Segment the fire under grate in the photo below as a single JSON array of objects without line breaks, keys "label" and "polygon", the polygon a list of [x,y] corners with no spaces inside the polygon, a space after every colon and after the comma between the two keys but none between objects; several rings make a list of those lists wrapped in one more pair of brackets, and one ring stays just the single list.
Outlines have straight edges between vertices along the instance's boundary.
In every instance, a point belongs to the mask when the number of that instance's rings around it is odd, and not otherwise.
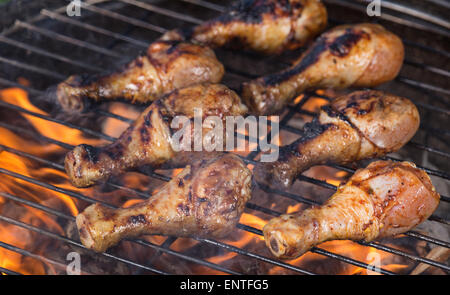
[{"label": "fire under grate", "polygon": [[[81,17],[67,17],[66,10],[67,1],[59,1],[59,7],[42,9],[38,15],[17,22],[0,35],[1,49],[0,60],[0,85],[4,87],[19,87],[27,91],[32,103],[45,104],[45,89],[71,74],[100,72],[109,69],[132,58],[161,34],[176,27],[195,25],[223,12],[226,8],[221,4],[199,0],[165,1],[122,0],[118,1],[93,1],[84,1]],[[448,195],[450,176],[448,169],[450,130],[445,128],[450,113],[449,90],[443,86],[450,75],[448,67],[428,65],[427,58],[450,60],[450,53],[443,48],[404,39],[407,50],[404,69],[396,80],[379,88],[407,96],[418,106],[423,122],[417,135],[397,154],[384,157],[394,161],[413,160],[435,180],[439,182],[438,191],[441,195],[440,209],[428,219],[449,233],[448,211],[450,199]],[[161,266],[162,255],[172,261],[194,264],[187,270],[200,269],[194,273],[225,273],[229,274],[260,273],[255,267],[267,265],[264,270],[276,268],[289,273],[308,274],[325,273],[319,268],[296,261],[282,261],[274,258],[262,247],[251,249],[239,246],[227,240],[197,239],[192,247],[200,249],[213,249],[222,256],[244,257],[246,261],[254,261],[248,267],[211,259],[187,248],[174,247],[181,239],[166,237],[157,243],[144,238],[128,241],[132,246],[152,249],[152,255],[144,259],[135,259],[129,252],[111,251],[101,254],[85,254],[131,267],[133,273],[173,274]],[[302,174],[296,184],[310,187],[308,198],[294,189],[285,191],[263,186],[254,191],[251,202],[247,204],[246,213],[268,220],[285,212],[259,202],[259,195],[268,195],[273,202],[287,200],[286,206],[299,204],[310,205],[320,204],[322,200],[314,194],[331,196],[337,187],[336,183],[323,180],[320,175]],[[219,50],[218,57],[226,66],[226,75],[223,83],[235,89],[244,81],[274,70],[276,66],[283,68],[288,64],[289,56],[273,57],[261,57],[242,52]],[[383,13],[379,22],[393,30],[419,30],[421,34],[429,34],[443,44],[449,37],[448,30],[439,18],[434,19],[424,12],[396,14],[394,5],[389,12]],[[327,91],[307,92],[280,116],[280,131],[285,138],[294,138],[300,131],[298,124],[310,120],[314,115],[314,101],[328,102],[335,95]],[[92,198],[93,193],[53,184],[44,177],[34,177],[0,166],[2,178],[56,192],[84,204],[100,202],[113,208],[117,206],[106,199]],[[389,239],[383,241],[353,243],[407,261],[407,274],[422,264],[449,273],[448,258],[440,259],[431,255],[414,253],[396,246]],[[110,142],[116,138],[83,121],[73,122],[55,114],[48,114],[0,100],[1,109],[61,125],[79,131],[88,137]],[[73,249],[88,252],[77,238],[8,216],[2,212],[0,218],[2,225],[8,224],[64,244]],[[0,198],[37,211],[63,223],[73,223],[75,217],[67,212],[35,200],[1,189]],[[371,268],[367,260],[354,258],[339,251],[328,250],[320,245],[310,250],[324,263],[336,262],[385,274],[405,273],[381,266],[378,270]],[[33,251],[26,247],[4,241],[0,237],[0,247],[25,259],[40,261],[48,268],[65,270],[67,263],[64,257],[55,258],[47,252]],[[32,129],[0,119],[0,127],[39,142],[58,146],[67,152],[75,146]],[[333,18],[334,14],[330,7],[336,8],[336,13],[348,12],[353,23],[364,18],[365,5],[359,1],[324,1],[330,12],[330,26],[344,23]],[[0,143],[0,156],[13,155],[56,171],[65,171],[60,159],[49,159]],[[434,249],[450,250],[450,241],[413,229],[402,236],[414,243],[424,242]],[[109,189],[130,193],[134,199],[150,197],[148,192],[127,186],[110,179],[103,185]],[[91,110],[96,119],[115,120],[129,125],[133,120],[111,111],[107,106]],[[140,169],[137,173],[145,174],[161,183],[170,180],[170,173]],[[257,241],[263,232],[255,226],[240,223],[237,230],[253,235]],[[358,166],[327,165],[327,169],[350,176]],[[259,153],[255,151],[241,157],[248,165],[254,164]],[[0,273],[21,274],[14,268],[0,267]],[[437,158],[442,165],[430,164],[429,158]],[[91,269],[85,270],[82,264],[82,273],[97,273]],[[32,81],[32,85],[23,82],[19,77]],[[420,50],[421,55],[407,55]],[[439,121],[437,125],[428,122],[432,120]],[[92,55],[88,62],[84,55]],[[33,63],[28,55],[38,60]],[[412,21],[411,16],[421,21]],[[429,82],[431,76],[436,83]],[[28,39],[36,42],[24,42]]]}]

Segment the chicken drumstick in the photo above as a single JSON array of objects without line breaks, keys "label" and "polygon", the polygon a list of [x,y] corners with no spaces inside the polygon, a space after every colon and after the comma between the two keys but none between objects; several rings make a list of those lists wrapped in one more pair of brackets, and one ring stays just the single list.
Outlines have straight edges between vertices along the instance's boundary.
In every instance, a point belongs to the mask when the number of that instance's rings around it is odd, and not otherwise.
[{"label": "chicken drumstick", "polygon": [[404,49],[402,41],[394,34],[386,30],[382,26],[374,24],[356,24],[339,26],[321,35],[318,39],[300,58],[293,66],[281,72],[269,75],[243,84],[242,89],[242,98],[253,113],[262,115],[275,113],[279,111],[297,95],[309,89],[326,88],[371,87],[395,79],[403,63]]},{"label": "chicken drumstick", "polygon": [[[71,183],[78,187],[86,187],[106,179],[110,176],[144,165],[157,166],[161,164],[170,162],[170,166],[184,166],[195,157],[215,156],[212,151],[211,154],[185,151],[176,152],[171,143],[172,134],[180,129],[170,128],[173,118],[179,114],[191,119],[191,128],[195,108],[201,109],[204,117],[214,115],[223,119],[227,116],[234,116],[243,115],[248,111],[236,93],[223,85],[206,83],[193,86],[174,91],[163,98],[151,104],[119,138],[112,144],[99,148],[84,144],[77,146],[65,156],[65,169]],[[206,135],[210,127],[204,126],[202,136]],[[196,135],[191,130],[191,139]]]},{"label": "chicken drumstick", "polygon": [[345,185],[339,187],[336,193],[322,206],[310,208],[297,215],[283,215],[269,221],[263,229],[266,244],[274,255],[280,258],[296,258],[304,253],[314,246],[329,240],[343,239],[371,241],[378,238],[393,236],[410,230],[428,218],[438,206],[440,197],[433,186],[429,177],[424,171],[416,168],[414,164],[408,162],[396,163],[389,161],[378,161],[371,164],[366,168],[358,170]]},{"label": "chicken drumstick", "polygon": [[328,163],[344,164],[360,160],[384,155],[399,149],[410,140],[419,127],[420,119],[418,111],[414,104],[407,99],[384,93],[379,91],[367,90],[354,92],[336,99],[330,105],[322,107],[318,117],[310,123],[305,124],[300,138],[294,142],[281,148],[279,158],[277,162],[259,163],[255,168],[255,179],[262,183],[280,185],[284,187],[290,186],[297,176],[312,166]]},{"label": "chicken drumstick", "polygon": [[117,244],[121,239],[135,237],[145,234],[158,234],[182,237],[198,237],[221,238],[234,229],[247,203],[251,197],[251,173],[239,157],[232,154],[224,154],[218,158],[207,161],[199,161],[192,165],[187,167],[146,201],[124,209],[110,209],[98,203],[90,206],[77,216],[76,221],[81,241],[86,247],[98,252],[103,252],[113,245]]}]

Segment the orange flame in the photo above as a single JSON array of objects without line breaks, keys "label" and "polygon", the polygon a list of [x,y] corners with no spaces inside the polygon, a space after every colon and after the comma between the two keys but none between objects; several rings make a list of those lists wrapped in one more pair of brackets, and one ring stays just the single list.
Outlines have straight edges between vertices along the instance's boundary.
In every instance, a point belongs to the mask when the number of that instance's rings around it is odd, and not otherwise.
[{"label": "orange flame", "polygon": [[[65,194],[46,189],[18,178],[4,176],[0,184],[0,191],[11,194],[30,201],[60,210],[65,211],[73,216],[77,215],[79,211],[74,200]],[[0,148],[0,167],[37,180],[44,179],[48,183],[52,184],[64,189],[73,189],[64,172],[51,168],[38,166],[38,163]],[[40,210],[25,206],[21,206],[17,203],[9,201],[5,198],[0,197],[0,214],[13,217],[23,222],[60,234],[64,234],[64,230],[53,217]],[[80,143],[99,144],[100,140],[84,137],[81,131],[52,122],[27,114],[22,114],[32,128],[40,134],[59,141],[75,145]],[[5,128],[1,128],[0,144],[10,148],[43,158],[61,157],[65,151],[57,145],[36,143],[25,139],[21,136]],[[28,257],[0,248],[0,266],[25,274],[44,274],[51,270],[52,266]],[[0,227],[0,240],[11,245],[33,252],[31,248],[35,247],[34,242],[36,234],[26,229],[6,223]],[[17,88],[11,88],[0,91],[0,99],[6,102],[36,113],[47,116],[48,114],[35,106],[30,101],[26,92]],[[13,206],[14,210],[5,210],[6,206]],[[38,251],[42,251],[46,248],[43,244]],[[20,217],[13,215],[21,213]]]}]

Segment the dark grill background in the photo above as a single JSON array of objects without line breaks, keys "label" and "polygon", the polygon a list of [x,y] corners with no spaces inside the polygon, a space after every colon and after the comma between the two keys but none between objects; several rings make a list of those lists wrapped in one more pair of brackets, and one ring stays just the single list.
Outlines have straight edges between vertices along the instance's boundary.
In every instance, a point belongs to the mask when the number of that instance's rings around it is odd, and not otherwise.
[{"label": "dark grill background", "polygon": [[[111,111],[107,103],[81,118],[67,118],[53,111],[45,90],[71,74],[92,73],[113,69],[133,58],[162,33],[170,29],[198,24],[221,13],[226,5],[221,1],[203,1],[199,0],[165,1],[124,0],[118,1],[84,1],[95,5],[82,7],[82,17],[67,17],[65,7],[70,1],[13,1],[3,6],[0,11],[4,27],[0,39],[0,86],[26,88],[34,104],[50,112],[50,116],[34,113],[17,106],[0,101],[0,126],[35,142],[58,145],[67,150],[72,145],[38,134],[18,114],[28,114],[81,130],[88,136],[102,139],[107,142],[115,139],[101,132],[101,124],[107,117],[130,124],[131,120]],[[445,19],[450,9],[446,1],[383,1],[382,16],[375,18],[366,17],[364,1],[325,0],[329,14],[329,26],[367,21],[380,23],[403,38],[406,48],[405,65],[397,79],[377,88],[410,98],[418,106],[422,121],[420,130],[409,144],[398,152],[385,158],[393,160],[411,160],[428,172],[442,197],[440,206],[430,219],[429,233],[410,231],[402,239],[390,239],[369,243],[359,243],[394,255],[408,266],[402,273],[407,273],[420,263],[429,264],[447,273],[450,269],[447,263],[427,258],[413,249],[418,242],[427,242],[427,249],[435,246],[450,248],[449,235],[449,135],[450,91],[446,87],[448,83],[450,59],[449,24]],[[90,273],[122,273],[122,267],[129,267],[123,273],[206,273],[212,270],[223,273],[266,273],[270,267],[277,266],[289,273],[334,273],[327,265],[346,264],[367,268],[367,263],[317,247],[311,251],[328,259],[319,262],[326,266],[307,265],[299,267],[289,262],[277,261],[260,243],[252,243],[243,248],[233,246],[229,242],[204,239],[182,251],[174,250],[173,245],[193,242],[188,239],[165,238],[161,244],[142,239],[126,242],[124,246],[104,254],[95,255],[85,250],[69,229],[75,217],[19,195],[0,191],[0,196],[12,202],[33,207],[54,218],[66,226],[66,234],[62,235],[21,221],[0,210],[1,225],[15,225],[61,244],[66,254],[70,249],[84,253],[88,266],[83,271]],[[336,190],[335,186],[323,180],[326,176],[304,173],[289,191],[280,191],[267,187],[261,187],[255,190],[246,212],[267,220],[299,202],[308,205],[321,203]],[[220,49],[215,52],[227,69],[223,83],[236,90],[243,81],[284,68],[300,51],[276,57],[262,57],[249,53]],[[280,132],[282,143],[286,144],[295,139],[300,127],[316,114],[307,106],[317,100],[328,100],[338,94],[333,92],[305,93],[298,104],[289,106],[280,118]],[[54,190],[78,200],[81,209],[97,200],[80,190],[61,188],[51,180],[31,177],[0,167],[0,177],[11,178],[33,184],[45,190]],[[121,180],[111,180],[100,190],[126,193],[132,198],[146,198],[151,189],[170,179],[168,172],[142,169],[138,172],[150,175],[149,189],[144,191],[123,186]],[[41,253],[0,241],[0,247],[65,270],[65,256],[58,251]],[[14,154],[40,165],[62,171],[63,154],[51,159],[46,159],[0,144],[0,157]],[[232,263],[210,263],[205,258],[232,253],[237,253]],[[331,165],[329,171],[345,171],[348,178],[355,169],[367,165],[366,161],[350,167]],[[245,231],[257,236],[262,234],[259,229],[240,223],[236,232]],[[258,158],[258,152],[252,152],[243,158],[251,165]],[[103,202],[121,205],[117,199],[98,198]],[[28,86],[18,84],[19,78],[24,78],[32,83]],[[391,246],[399,241],[408,249]],[[443,236],[432,232],[435,227],[444,232]],[[0,268],[1,272],[12,274],[13,270]],[[147,254],[145,260],[132,252]],[[382,274],[393,274],[390,270],[380,269]],[[97,269],[89,265],[103,265]],[[406,11],[404,5],[412,9]]]}]

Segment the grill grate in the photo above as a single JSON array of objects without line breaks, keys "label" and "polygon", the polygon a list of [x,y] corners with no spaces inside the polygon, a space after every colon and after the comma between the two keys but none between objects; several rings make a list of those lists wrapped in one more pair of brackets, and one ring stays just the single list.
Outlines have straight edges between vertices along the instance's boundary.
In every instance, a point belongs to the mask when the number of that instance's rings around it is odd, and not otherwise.
[{"label": "grill grate", "polygon": [[[129,34],[138,29],[158,34],[166,32],[168,29],[152,22],[152,18],[164,17],[189,25],[201,23],[201,19],[163,7],[168,5],[151,4],[142,0],[99,1],[91,0],[83,3],[83,11],[96,16],[128,24],[122,34],[65,16],[65,6],[68,1],[61,1],[61,8],[51,10],[43,9],[40,14],[26,21],[17,21],[14,26],[0,34],[0,42],[48,58],[76,67],[88,72],[100,72],[108,67],[89,64],[77,59],[50,51],[46,48],[31,45],[14,39],[14,34],[26,34],[33,33],[95,53],[108,60],[121,58],[122,54],[116,49],[118,43],[122,42],[138,50],[145,50],[148,44]],[[178,239],[169,237],[160,245],[139,239],[131,241],[135,244],[157,250],[144,266],[130,259],[108,253],[98,254],[112,261],[118,261],[141,270],[159,274],[168,274],[153,266],[159,255],[163,253],[224,273],[240,274],[234,270],[169,248]],[[450,91],[440,86],[399,75],[396,80],[398,84],[420,93],[438,102],[439,106],[424,100],[413,100],[420,110],[426,112],[427,116],[450,114],[448,98]],[[446,150],[429,145],[430,137],[448,147],[448,142],[449,130],[422,123],[420,128],[425,134],[423,143],[412,141],[406,147],[425,154],[432,154],[448,160],[450,153]],[[313,274],[312,271],[219,241],[208,239],[198,239],[199,242],[270,264],[303,274]],[[111,203],[96,200],[80,192],[70,190],[0,167],[1,174],[90,203],[99,202],[114,208]],[[310,101],[318,98],[330,100],[330,97],[317,93],[306,93],[299,103],[289,107],[286,113],[281,117],[280,131],[297,134],[299,129],[290,125],[294,117],[299,115],[310,117],[316,115],[303,107]],[[61,73],[57,67],[37,66],[30,65],[23,60],[0,56],[0,64],[8,65],[24,72],[31,72],[53,82],[63,79],[67,73]],[[40,114],[15,105],[0,101],[1,107],[76,129],[90,136],[112,142],[115,138],[103,133],[59,119],[53,116]],[[448,32],[439,19],[430,22],[430,15],[419,14],[419,18],[429,21],[418,23],[384,12],[381,17],[394,24],[410,27],[448,37]],[[47,29],[44,25],[45,21],[52,21],[109,37],[114,41],[106,45],[101,45]],[[360,245],[370,247],[411,260],[414,263],[424,263],[449,272],[450,268],[447,264],[396,249],[381,242],[359,242]],[[86,249],[80,242],[64,236],[0,214],[0,221],[25,229],[81,249]],[[1,197],[41,211],[46,214],[70,221],[75,220],[73,216],[19,196],[0,191]],[[0,126],[18,134],[24,134],[40,141],[55,144],[65,149],[70,149],[74,146],[0,120]],[[64,171],[64,165],[0,144],[0,151],[14,154],[60,171]],[[369,264],[315,246],[310,252],[362,268],[367,268]],[[54,260],[0,241],[0,247],[55,266],[65,268],[64,262]],[[450,75],[448,70],[414,61],[407,57],[404,63],[426,74],[434,74],[446,80]],[[8,73],[1,72],[0,77],[0,85],[24,88],[34,100],[43,99],[45,93],[42,89],[27,87],[8,78]],[[261,186],[263,192],[278,196],[309,205],[319,204],[319,202],[294,193]],[[183,0],[176,4],[205,9],[217,14],[224,11],[224,6],[201,0]],[[246,72],[225,63],[227,80],[240,81],[258,76],[254,73]],[[410,238],[428,242],[443,247],[450,248],[450,242],[437,239],[415,231],[411,231],[405,234]],[[406,45],[443,58],[450,56],[448,52],[404,39]],[[331,191],[336,190],[336,186],[325,181],[302,175],[297,180]],[[124,186],[107,180],[106,185],[112,188],[127,191],[139,198],[148,198],[146,192]],[[364,5],[353,1],[335,0],[328,0],[327,3],[337,5],[349,10],[353,9],[360,10],[365,9]],[[448,184],[450,176],[447,172],[432,168],[417,166]],[[128,7],[139,8],[147,12],[141,19],[128,16],[117,11]],[[130,124],[132,120],[102,109],[94,109],[98,116],[115,119]],[[249,203],[247,209],[278,217],[281,213],[254,203]],[[261,230],[244,224],[238,224],[238,229],[257,235],[262,235]],[[156,172],[139,171],[153,178],[164,181],[170,181],[169,177]],[[445,218],[433,214],[428,220],[448,226],[450,221]],[[258,150],[242,158],[246,163],[254,165]],[[353,168],[337,165],[328,165],[333,168],[350,173],[355,172]],[[19,274],[12,270],[0,267],[0,273],[11,274]],[[282,57],[276,62],[281,66],[287,66],[287,60]],[[383,274],[396,274],[381,267],[378,271]],[[442,194],[441,202],[450,203],[450,198]],[[250,54],[231,52],[255,60]],[[402,160],[388,155],[386,159],[397,161]],[[339,25],[340,21],[331,19],[330,23]],[[256,194],[252,200],[258,199]]]}]

